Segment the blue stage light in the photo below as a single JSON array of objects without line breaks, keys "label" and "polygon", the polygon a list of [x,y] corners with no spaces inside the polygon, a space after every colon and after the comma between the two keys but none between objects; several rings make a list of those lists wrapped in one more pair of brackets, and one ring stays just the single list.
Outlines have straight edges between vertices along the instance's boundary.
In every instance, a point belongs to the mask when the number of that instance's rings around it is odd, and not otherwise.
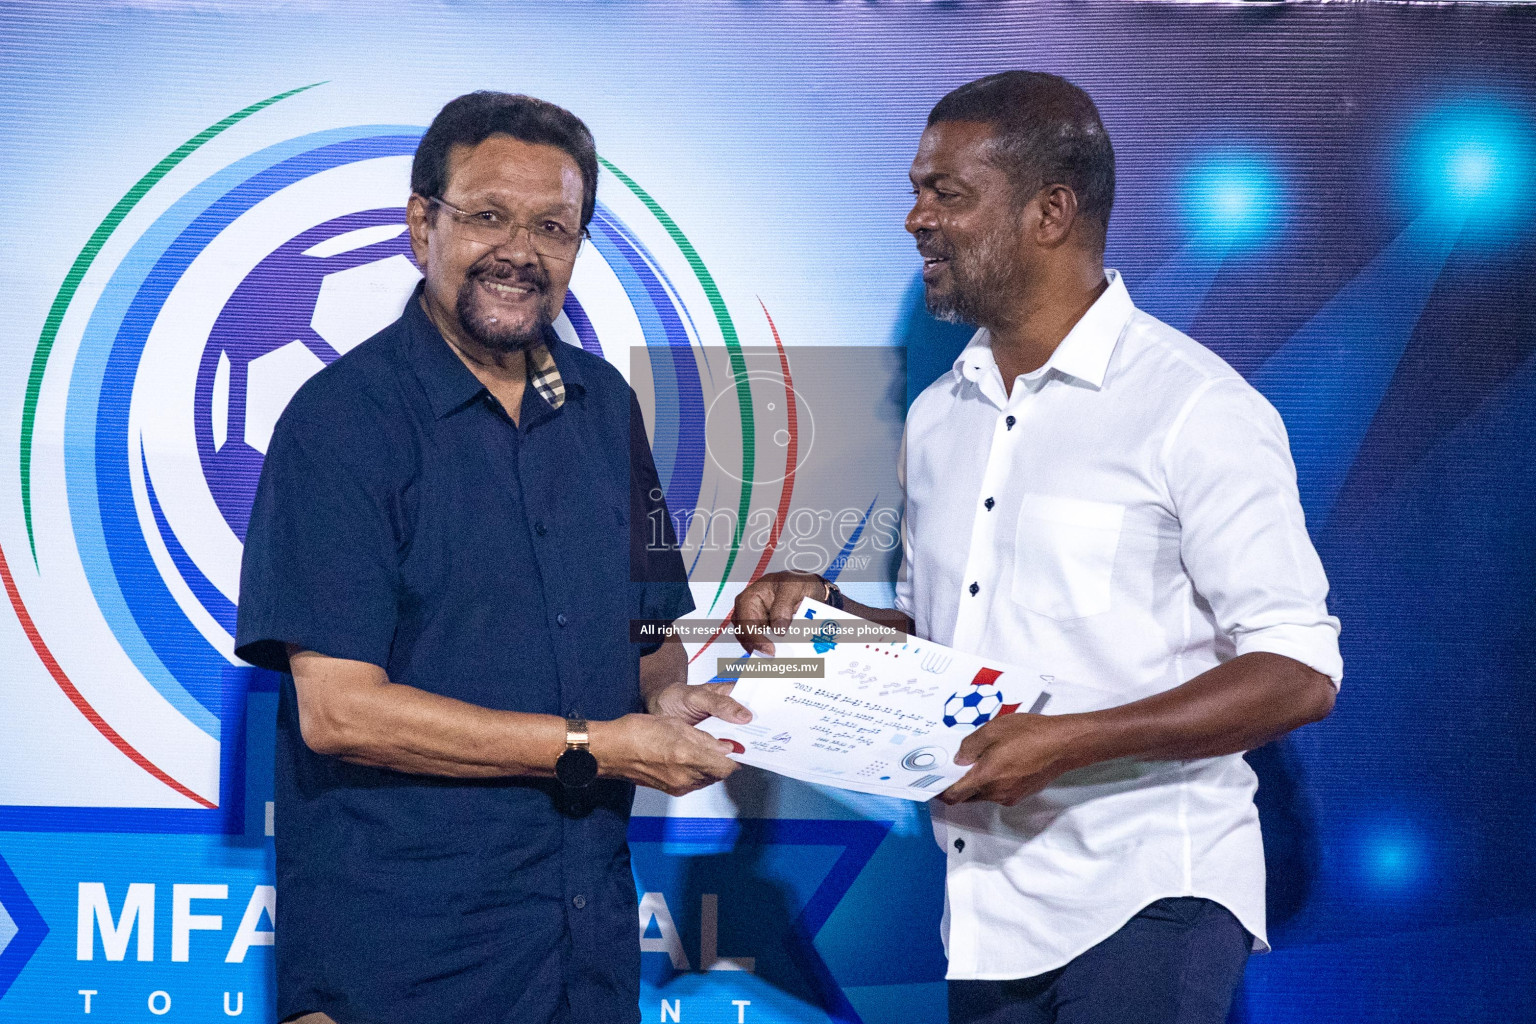
[{"label": "blue stage light", "polygon": [[1397,839],[1387,839],[1377,843],[1372,851],[1372,869],[1378,881],[1389,882],[1401,881],[1412,874],[1415,860],[1414,851],[1405,843]]},{"label": "blue stage light", "polygon": [[1411,133],[1405,150],[1408,198],[1417,208],[1438,207],[1447,215],[1464,219],[1465,229],[1475,234],[1507,234],[1528,229],[1528,216],[1536,202],[1536,126],[1529,115],[1491,99],[1465,99],[1443,105],[1425,115]]},{"label": "blue stage light", "polygon": [[1251,246],[1273,237],[1280,222],[1283,203],[1283,190],[1279,173],[1272,160],[1264,154],[1248,151],[1224,150],[1206,154],[1191,167],[1185,186],[1185,212],[1192,228],[1214,248],[1239,248]]},{"label": "blue stage light", "polygon": [[1384,825],[1362,837],[1360,853],[1362,874],[1368,886],[1385,895],[1402,893],[1416,888],[1425,875],[1427,854],[1424,838],[1416,828],[1400,823]]},{"label": "blue stage light", "polygon": [[1484,145],[1473,143],[1463,146],[1452,152],[1447,163],[1447,178],[1452,194],[1460,199],[1475,199],[1487,193],[1497,182],[1499,170],[1497,153]]}]

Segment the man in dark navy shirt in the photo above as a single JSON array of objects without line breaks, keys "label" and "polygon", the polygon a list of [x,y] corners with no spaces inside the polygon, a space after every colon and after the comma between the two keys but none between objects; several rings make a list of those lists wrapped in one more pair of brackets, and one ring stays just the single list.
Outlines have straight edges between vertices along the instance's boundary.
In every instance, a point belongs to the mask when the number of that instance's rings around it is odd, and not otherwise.
[{"label": "man in dark navy shirt", "polygon": [[634,394],[609,364],[557,339],[552,331],[595,200],[597,157],[588,128],[567,110],[527,97],[478,92],[449,103],[424,136],[413,165],[408,217],[413,251],[426,277],[400,319],[317,375],[295,395],[274,433],[247,531],[236,650],[253,663],[284,672],[277,747],[278,1019],[345,1024],[638,1022],[638,917],[625,833],[635,782],[678,794],[712,783],[734,769],[719,742],[691,726],[711,713],[743,722],[749,714],[717,688],[686,686],[682,647],[674,640],[646,652],[629,643],[631,619],[671,620],[693,609],[679,553],[632,542],[630,526],[656,510],[657,478]]}]

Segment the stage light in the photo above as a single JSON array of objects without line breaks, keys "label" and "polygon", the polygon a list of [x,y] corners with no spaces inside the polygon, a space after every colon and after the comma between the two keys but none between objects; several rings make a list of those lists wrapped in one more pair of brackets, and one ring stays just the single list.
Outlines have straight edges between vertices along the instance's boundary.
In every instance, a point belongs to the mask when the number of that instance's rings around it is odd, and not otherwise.
[{"label": "stage light", "polygon": [[1469,144],[1453,152],[1448,162],[1447,177],[1453,195],[1459,198],[1472,199],[1484,194],[1496,182],[1498,173],[1497,154],[1478,144]]},{"label": "stage light", "polygon": [[1185,189],[1185,212],[1192,228],[1214,248],[1247,247],[1272,238],[1279,223],[1283,204],[1283,192],[1279,174],[1272,160],[1261,153],[1233,150],[1208,153],[1190,168]]},{"label": "stage light", "polygon": [[1378,882],[1399,882],[1413,875],[1414,859],[1414,852],[1408,845],[1399,839],[1387,839],[1377,843],[1371,854],[1371,865],[1373,873]]},{"label": "stage light", "polygon": [[1412,131],[1406,148],[1409,198],[1416,206],[1439,208],[1450,217],[1465,218],[1465,228],[1476,234],[1505,234],[1526,229],[1536,195],[1536,128],[1530,116],[1494,100],[1483,98],[1450,102],[1426,114]]},{"label": "stage light", "polygon": [[1403,823],[1394,823],[1381,826],[1373,832],[1364,836],[1360,851],[1360,865],[1364,879],[1368,886],[1383,895],[1400,894],[1416,888],[1425,875],[1427,853],[1423,837],[1416,828]]},{"label": "stage light", "polygon": [[1199,312],[1225,260],[1277,237],[1284,196],[1273,161],[1262,153],[1247,150],[1225,149],[1204,153],[1188,166],[1182,185],[1183,214],[1190,236],[1178,250],[1147,279],[1136,283],[1137,304],[1180,331],[1188,329]]}]

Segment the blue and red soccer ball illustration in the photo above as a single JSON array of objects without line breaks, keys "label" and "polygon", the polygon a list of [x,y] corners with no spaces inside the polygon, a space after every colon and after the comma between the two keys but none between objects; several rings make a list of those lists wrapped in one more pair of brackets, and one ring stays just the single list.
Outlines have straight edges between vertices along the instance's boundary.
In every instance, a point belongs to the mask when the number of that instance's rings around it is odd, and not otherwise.
[{"label": "blue and red soccer ball illustration", "polygon": [[946,727],[979,727],[994,718],[1015,712],[1020,705],[1004,703],[1005,697],[994,683],[1002,671],[985,668],[979,670],[968,688],[951,695],[944,704],[942,720]]}]

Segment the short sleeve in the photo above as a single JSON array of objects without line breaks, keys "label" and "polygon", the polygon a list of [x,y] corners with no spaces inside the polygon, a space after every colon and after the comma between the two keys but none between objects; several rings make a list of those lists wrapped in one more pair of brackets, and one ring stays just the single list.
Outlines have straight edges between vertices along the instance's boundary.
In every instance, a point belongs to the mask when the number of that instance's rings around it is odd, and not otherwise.
[{"label": "short sleeve", "polygon": [[[670,622],[691,612],[695,607],[675,530],[666,505],[638,401],[631,392],[630,401],[630,467],[631,471],[630,562],[633,618],[640,621]],[[661,645],[641,645],[641,654],[650,654]]]},{"label": "short sleeve", "polygon": [[285,415],[275,430],[258,485],[244,547],[238,608],[236,654],[248,662],[277,671],[288,671],[286,643],[334,657],[386,666],[395,630],[398,604],[400,532],[400,492],[389,479],[387,446],[381,437],[368,441],[365,430],[326,430],[320,421]]},{"label": "short sleeve", "polygon": [[1233,641],[1237,654],[1264,651],[1292,658],[1340,683],[1343,665],[1338,647],[1339,620],[1326,611],[1327,579],[1306,527],[1284,425],[1271,404],[1244,382],[1236,378],[1207,381],[1186,403],[1163,448],[1167,485],[1180,523],[1182,560],[1195,588],[1211,607],[1219,628]]}]

